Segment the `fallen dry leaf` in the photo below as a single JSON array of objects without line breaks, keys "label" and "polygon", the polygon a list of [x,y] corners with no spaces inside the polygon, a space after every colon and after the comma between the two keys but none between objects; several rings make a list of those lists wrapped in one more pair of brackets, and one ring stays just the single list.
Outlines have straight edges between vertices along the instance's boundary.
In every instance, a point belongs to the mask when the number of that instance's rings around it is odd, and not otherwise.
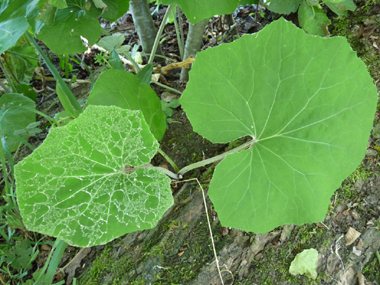
[{"label": "fallen dry leaf", "polygon": [[347,246],[348,246],[355,242],[355,240],[362,234],[354,229],[355,228],[350,227],[347,232],[345,236],[346,243],[344,244]]}]

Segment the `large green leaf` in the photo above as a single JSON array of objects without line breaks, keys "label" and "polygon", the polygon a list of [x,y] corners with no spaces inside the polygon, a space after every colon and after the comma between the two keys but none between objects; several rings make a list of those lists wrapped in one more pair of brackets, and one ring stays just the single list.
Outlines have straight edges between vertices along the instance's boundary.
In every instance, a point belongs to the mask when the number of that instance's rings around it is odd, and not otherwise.
[{"label": "large green leaf", "polygon": [[239,3],[239,0],[200,0],[202,1],[194,0],[162,0],[162,5],[179,5],[189,21],[194,24],[204,19],[217,15],[229,14],[233,12],[237,7]]},{"label": "large green leaf", "polygon": [[209,194],[223,225],[260,233],[266,232],[286,223],[300,224],[316,222],[323,220],[332,194],[364,158],[377,101],[377,92],[364,64],[350,47],[344,37],[324,38],[309,35],[283,19],[272,23],[256,34],[244,36],[235,42],[208,49],[199,53],[190,73],[190,80],[180,101],[195,131],[215,143],[225,143],[249,135],[258,141],[248,150],[228,155],[216,168],[209,190]]},{"label": "large green leaf", "polygon": [[86,105],[114,105],[122,108],[136,110],[141,110],[145,119],[157,140],[161,140],[166,130],[166,117],[161,108],[160,99],[149,85],[141,82],[138,77],[132,74],[121,70],[112,69],[103,72],[96,82],[92,91],[89,97]]},{"label": "large green leaf", "polygon": [[[60,54],[67,54],[84,52],[87,48],[83,43],[81,37],[85,37],[90,45],[94,44],[100,37],[102,33],[102,29],[97,19],[100,15],[102,10],[95,7],[95,5],[83,0],[69,0],[67,3],[68,7],[57,11],[51,11],[54,15],[54,23],[51,25],[44,25],[37,34],[37,38],[42,41],[54,52]],[[44,16],[47,18],[51,18],[46,15]]]},{"label": "large green leaf", "polygon": [[154,227],[163,214],[173,203],[169,178],[154,167],[144,167],[131,172],[131,167],[139,167],[148,164],[157,151],[159,145],[150,132],[140,111],[125,110],[114,106],[89,106],[79,117],[63,127],[51,129],[43,144],[30,155],[15,166],[15,172],[18,201],[24,224],[28,230],[36,231],[62,239],[74,246],[91,246],[106,243],[126,233]]},{"label": "large green leaf", "polygon": [[30,15],[34,15],[35,10],[38,9],[37,6],[38,0],[19,0],[5,1],[5,0],[0,2],[0,54],[2,53],[16,44],[18,40],[27,29],[29,25],[28,20]]},{"label": "large green leaf", "polygon": [[[7,144],[10,150],[11,151],[15,151],[20,143],[19,141],[11,136],[15,134],[15,132],[23,130],[31,123],[35,122],[35,113],[22,107],[35,108],[35,104],[34,101],[26,97],[21,94],[5,94],[0,97],[0,137],[5,136]],[[27,135],[22,138],[27,139]]]}]

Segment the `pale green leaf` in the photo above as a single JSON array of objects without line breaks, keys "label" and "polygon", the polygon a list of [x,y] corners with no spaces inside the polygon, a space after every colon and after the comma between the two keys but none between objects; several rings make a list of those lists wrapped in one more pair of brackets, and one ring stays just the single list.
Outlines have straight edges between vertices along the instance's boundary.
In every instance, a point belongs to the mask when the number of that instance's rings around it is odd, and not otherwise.
[{"label": "pale green leaf", "polygon": [[292,275],[296,275],[300,274],[301,275],[305,274],[308,278],[316,279],[317,275],[316,269],[318,264],[318,251],[313,248],[302,251],[301,253],[297,254],[294,260],[293,260],[289,269],[289,271]]},{"label": "pale green leaf", "polygon": [[74,110],[68,96],[66,94],[59,83],[57,83],[56,86],[56,92],[63,107],[69,116],[75,118]]},{"label": "pale green leaf", "polygon": [[51,25],[54,24],[57,11],[58,11],[58,8],[55,6],[51,4],[47,4],[47,6],[43,9],[42,10],[40,14],[37,18],[36,20],[40,21],[45,24],[47,25]]},{"label": "pale green leaf", "polygon": [[347,10],[354,11],[356,8],[356,6],[353,0],[345,0],[338,3],[336,3],[332,1],[324,1],[325,4],[335,13],[340,16],[347,14]]},{"label": "pale green leaf", "polygon": [[66,0],[50,0],[50,3],[59,9],[63,9],[68,7],[67,6]]},{"label": "pale green leaf", "polygon": [[365,153],[377,103],[377,91],[364,65],[343,37],[323,38],[309,35],[289,22],[281,19],[272,23],[256,34],[244,36],[232,43],[208,49],[199,53],[190,73],[190,79],[180,101],[195,131],[215,143],[225,143],[248,135],[259,140],[250,149],[229,155],[217,165],[210,185],[209,194],[223,226],[237,228],[258,233],[264,233],[286,223],[299,224],[323,221],[332,194],[363,159]]},{"label": "pale green leaf", "polygon": [[237,7],[239,3],[239,0],[179,0],[162,0],[162,5],[179,5],[189,21],[194,24],[204,19],[217,15],[229,14],[233,12]]},{"label": "pale green leaf", "polygon": [[310,6],[304,1],[300,6],[298,13],[299,24],[304,30],[310,34],[324,37],[329,35],[327,26],[332,23],[323,10],[319,8],[314,6]]},{"label": "pale green leaf", "polygon": [[122,108],[134,110],[141,110],[145,119],[157,140],[161,140],[164,134],[166,129],[165,114],[162,112],[160,100],[154,91],[149,85],[141,83],[137,76],[121,70],[108,70],[103,72],[95,84],[86,104],[87,105],[114,105]]},{"label": "pale green leaf", "polygon": [[114,106],[89,106],[79,117],[63,127],[51,129],[43,144],[30,155],[15,166],[15,173],[19,207],[24,223],[28,230],[43,233],[64,240],[69,244],[82,247],[103,244],[127,233],[154,227],[163,214],[173,203],[169,178],[154,167],[143,167],[132,171],[130,167],[140,167],[148,163],[156,153],[159,145],[150,132],[140,111],[125,110]]},{"label": "pale green leaf", "polygon": [[[35,122],[35,113],[25,109],[21,107],[25,106],[31,108],[35,108],[35,104],[34,101],[20,94],[5,94],[0,97],[0,137],[5,136],[7,145],[11,151],[15,151],[20,143],[14,138],[7,136],[12,135],[17,131],[23,130],[28,127],[29,124]],[[26,140],[29,136],[25,134],[22,138]]]},{"label": "pale green leaf", "polygon": [[268,9],[272,11],[273,12],[281,14],[289,14],[293,12],[296,12],[299,6],[303,0],[271,0],[270,5],[269,3]]},{"label": "pale green leaf", "polygon": [[313,6],[319,6],[320,1],[318,0],[307,0],[308,5]]},{"label": "pale green leaf", "polygon": [[27,29],[29,25],[28,20],[30,20],[29,16],[34,14],[35,10],[37,7],[38,0],[14,0],[10,1],[5,1],[1,2],[0,11],[0,54],[12,47],[16,44],[18,40],[24,33]]},{"label": "pale green leaf", "polygon": [[94,3],[97,8],[102,9],[107,8],[107,5],[101,0],[93,0]]},{"label": "pale green leaf", "polygon": [[124,35],[120,33],[116,33],[111,36],[107,36],[102,38],[98,43],[97,45],[103,48],[109,52],[110,53],[115,49],[116,49],[120,48],[123,43],[125,39],[125,35]]},{"label": "pale green leaf", "polygon": [[82,5],[84,6],[77,5],[75,0],[70,1],[67,1],[68,7],[57,11],[55,17],[55,22],[51,25],[44,25],[37,34],[37,38],[42,41],[54,52],[60,54],[66,54],[79,53],[87,50],[86,46],[83,43],[81,37],[87,38],[89,45],[93,44],[98,40],[102,33],[102,30],[97,18],[101,15],[101,10],[96,8],[95,5]]}]

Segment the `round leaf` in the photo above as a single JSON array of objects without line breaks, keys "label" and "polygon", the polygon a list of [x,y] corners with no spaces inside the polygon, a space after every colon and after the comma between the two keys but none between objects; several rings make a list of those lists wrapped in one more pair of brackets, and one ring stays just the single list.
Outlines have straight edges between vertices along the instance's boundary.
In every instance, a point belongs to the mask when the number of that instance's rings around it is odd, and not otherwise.
[{"label": "round leaf", "polygon": [[151,87],[147,84],[142,83],[137,76],[122,70],[111,69],[102,73],[96,82],[87,102],[87,105],[114,105],[122,108],[134,110],[141,110],[145,119],[157,140],[161,140],[166,130],[166,119],[165,115],[161,109],[161,104],[159,98]]},{"label": "round leaf", "polygon": [[215,143],[224,143],[249,135],[259,141],[248,150],[228,155],[216,168],[210,187],[209,193],[223,226],[239,228],[258,233],[268,232],[277,226],[288,223],[299,224],[316,222],[323,220],[332,194],[363,159],[365,153],[377,103],[377,92],[363,62],[358,59],[344,38],[324,38],[307,35],[291,23],[281,19],[272,23],[256,34],[244,36],[235,42],[208,49],[199,53],[190,73],[190,80],[180,101],[195,131]]},{"label": "round leaf", "polygon": [[57,237],[74,246],[92,246],[106,243],[123,234],[154,227],[163,214],[173,203],[169,178],[154,167],[145,167],[132,171],[131,167],[140,167],[149,162],[158,150],[158,143],[153,137],[140,111],[125,110],[114,106],[89,106],[79,117],[63,127],[51,129],[43,144],[30,155],[15,166],[15,172],[19,207],[26,227],[30,230]]},{"label": "round leaf", "polygon": [[68,2],[68,7],[64,9],[58,10],[55,16],[55,22],[51,25],[44,25],[37,34],[37,38],[42,41],[54,52],[60,54],[68,54],[84,52],[87,48],[83,43],[81,37],[87,38],[89,46],[90,45],[94,44],[100,37],[102,33],[102,29],[98,21],[97,17],[100,16],[101,10],[96,8],[92,3],[86,2],[91,5],[88,7],[84,6],[80,6],[73,2]]}]

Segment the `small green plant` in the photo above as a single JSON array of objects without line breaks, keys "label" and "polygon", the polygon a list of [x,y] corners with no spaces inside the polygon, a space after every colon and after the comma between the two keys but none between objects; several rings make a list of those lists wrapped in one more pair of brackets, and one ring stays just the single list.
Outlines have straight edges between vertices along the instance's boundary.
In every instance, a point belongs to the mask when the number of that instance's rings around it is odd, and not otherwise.
[{"label": "small green plant", "polygon": [[172,117],[173,113],[173,109],[177,108],[180,104],[178,99],[172,99],[171,101],[167,102],[163,100],[161,100],[162,111],[164,112],[167,118],[166,120],[170,125],[173,121],[171,117]]},{"label": "small green plant", "polygon": [[65,55],[58,55],[58,57],[60,61],[59,66],[60,64],[61,71],[62,69],[65,73],[65,76],[67,80],[69,76],[73,71],[73,67],[69,60],[70,59],[68,55],[67,54]]}]

